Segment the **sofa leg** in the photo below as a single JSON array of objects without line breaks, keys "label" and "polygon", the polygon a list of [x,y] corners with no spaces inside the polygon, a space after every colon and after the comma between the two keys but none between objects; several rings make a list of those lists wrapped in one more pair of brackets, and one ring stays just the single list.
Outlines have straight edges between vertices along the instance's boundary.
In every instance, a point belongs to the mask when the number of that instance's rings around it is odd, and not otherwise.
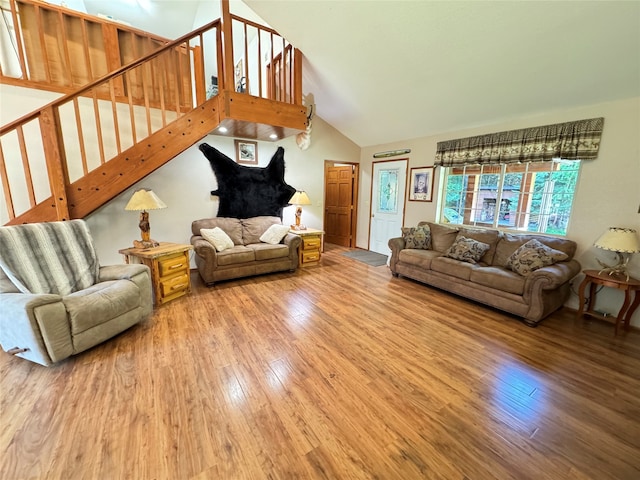
[{"label": "sofa leg", "polygon": [[204,284],[208,287],[213,287],[215,284],[215,282],[208,282],[210,283],[206,283]]},{"label": "sofa leg", "polygon": [[398,278],[399,276],[399,274],[395,272],[391,272],[393,277]]},{"label": "sofa leg", "polygon": [[534,328],[538,326],[538,322],[533,321],[525,318],[524,320],[523,318],[524,323],[529,327]]}]

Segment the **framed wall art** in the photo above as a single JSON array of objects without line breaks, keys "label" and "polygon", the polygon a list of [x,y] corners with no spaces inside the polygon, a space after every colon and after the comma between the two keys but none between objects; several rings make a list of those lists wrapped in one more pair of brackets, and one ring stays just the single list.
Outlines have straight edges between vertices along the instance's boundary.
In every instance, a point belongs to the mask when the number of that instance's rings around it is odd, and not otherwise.
[{"label": "framed wall art", "polygon": [[248,164],[257,165],[258,161],[257,142],[244,140],[235,140],[236,156],[236,162],[239,164]]},{"label": "framed wall art", "polygon": [[429,167],[419,167],[410,169],[410,178],[409,201],[418,201],[431,202],[433,197],[434,173],[434,166]]}]

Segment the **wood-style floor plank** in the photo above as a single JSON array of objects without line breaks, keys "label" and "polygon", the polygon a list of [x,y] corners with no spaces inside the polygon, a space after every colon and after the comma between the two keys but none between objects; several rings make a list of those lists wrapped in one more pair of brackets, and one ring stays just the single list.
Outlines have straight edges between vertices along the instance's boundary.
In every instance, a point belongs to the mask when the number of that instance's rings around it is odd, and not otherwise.
[{"label": "wood-style floor plank", "polygon": [[345,248],[328,245],[319,265],[285,273],[224,282],[207,289],[194,271],[192,294],[157,308],[150,319],[107,342],[49,369],[0,353],[0,479],[467,479],[629,479],[640,479],[640,334],[636,331],[614,337],[612,325],[592,320],[575,320],[575,312],[559,311],[533,329],[509,315],[403,278],[393,278],[386,266],[371,267],[340,255]]}]

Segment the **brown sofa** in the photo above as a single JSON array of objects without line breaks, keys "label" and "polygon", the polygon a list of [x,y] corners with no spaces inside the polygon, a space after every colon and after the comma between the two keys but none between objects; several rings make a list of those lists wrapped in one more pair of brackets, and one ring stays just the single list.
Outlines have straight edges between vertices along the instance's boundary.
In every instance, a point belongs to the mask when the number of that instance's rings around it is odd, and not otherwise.
[{"label": "brown sofa", "polygon": [[[458,228],[429,222],[420,222],[418,226],[426,228],[430,237],[430,248],[405,248],[405,236],[391,239],[388,244],[391,249],[390,268],[395,278],[401,275],[502,310],[523,318],[526,325],[533,326],[564,304],[570,293],[570,282],[580,271],[580,264],[573,258],[577,245],[571,240],[543,235],[507,233],[492,229],[475,229],[463,227]],[[513,261],[515,251],[532,239],[566,255],[566,259],[521,275],[507,267],[510,257]],[[489,248],[476,263],[463,262],[445,255],[460,236],[488,244]]]},{"label": "brown sofa", "polygon": [[[192,223],[192,232],[191,243],[194,247],[195,255],[195,262],[200,275],[207,286],[212,286],[215,282],[249,276],[282,271],[295,271],[298,266],[298,251],[301,241],[299,236],[287,233],[280,243],[274,245],[260,241],[260,238],[272,224],[281,224],[280,217],[262,216],[246,219],[227,218],[221,217],[197,220]],[[222,251],[217,251],[213,244],[201,236],[201,229],[212,229],[216,227],[222,229],[234,243],[233,247]]]}]

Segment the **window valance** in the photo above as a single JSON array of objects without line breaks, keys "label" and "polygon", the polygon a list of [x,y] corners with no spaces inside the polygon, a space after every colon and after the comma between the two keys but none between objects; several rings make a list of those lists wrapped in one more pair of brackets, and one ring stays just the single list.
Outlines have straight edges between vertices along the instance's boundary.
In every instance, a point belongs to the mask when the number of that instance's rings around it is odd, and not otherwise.
[{"label": "window valance", "polygon": [[553,159],[584,160],[597,158],[604,121],[604,117],[590,119],[489,134],[446,141],[438,142],[436,155],[434,164],[438,166],[449,166],[479,164],[496,164],[549,161]]}]

